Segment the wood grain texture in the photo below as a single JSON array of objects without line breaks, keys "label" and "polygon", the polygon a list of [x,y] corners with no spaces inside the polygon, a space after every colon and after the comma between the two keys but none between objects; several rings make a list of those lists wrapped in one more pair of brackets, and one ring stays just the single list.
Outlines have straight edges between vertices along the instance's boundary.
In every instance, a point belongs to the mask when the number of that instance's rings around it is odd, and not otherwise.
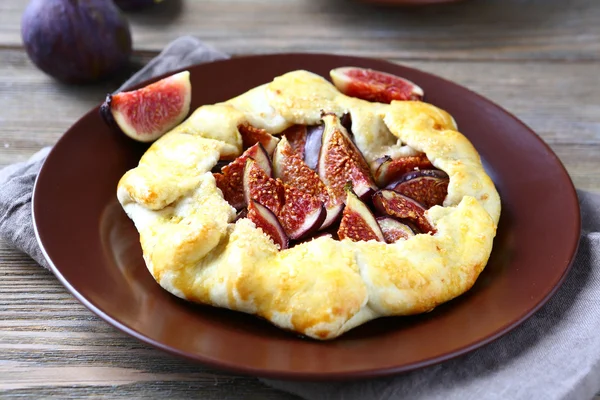
[{"label": "wood grain texture", "polygon": [[88,396],[118,398],[158,398],[181,399],[195,397],[206,399],[295,399],[297,397],[269,388],[254,378],[228,374],[184,361],[152,348],[118,331],[95,316],[69,294],[52,274],[31,261],[27,256],[10,248],[0,240],[0,399],[11,396],[25,398],[79,398]]},{"label": "wood grain texture", "polygon": [[[600,5],[597,0],[471,0],[451,5],[407,9],[366,5],[357,0],[168,0],[156,8],[143,12],[130,14],[135,49],[143,50],[158,50],[175,38],[183,34],[193,34],[228,53],[269,53],[287,51],[321,51],[331,53],[345,53],[386,58],[453,59],[507,59],[596,60],[600,59]],[[3,0],[0,4],[0,44],[16,46],[21,44],[20,17],[27,2],[22,0]]]},{"label": "wood grain texture", "polygon": [[[598,0],[468,0],[460,4],[419,9],[398,9],[367,6],[356,0],[170,0],[148,11],[130,15],[136,53],[131,69],[105,83],[80,88],[58,84],[34,68],[21,47],[20,16],[27,2],[23,0],[1,0],[0,5],[0,166],[24,160],[42,147],[54,144],[64,131],[132,73],[171,40],[183,34],[192,34],[233,55],[291,51],[341,53],[384,58],[428,71],[465,86],[493,100],[532,127],[560,157],[578,187],[600,192],[600,96],[598,74],[600,67],[600,7]],[[297,398],[267,387],[255,379],[216,371],[169,356],[115,330],[78,303],[55,278],[24,255],[0,240],[0,398],[113,398],[292,399]]]},{"label": "wood grain texture", "polygon": [[[600,153],[600,94],[595,85],[600,63],[590,62],[576,62],[562,63],[538,61],[523,62],[517,61],[464,61],[402,60],[395,58],[390,60],[433,73],[463,85],[489,98],[520,118],[542,137],[560,157],[579,188],[600,191],[600,169],[597,158]],[[35,68],[21,50],[2,50],[0,54],[0,118],[0,166],[24,160],[43,146],[51,145],[79,118],[89,110],[102,102],[106,93],[115,89],[121,80],[127,77],[127,71],[118,79],[93,86],[75,87],[58,84]],[[149,58],[148,54],[137,58],[137,64]]]}]

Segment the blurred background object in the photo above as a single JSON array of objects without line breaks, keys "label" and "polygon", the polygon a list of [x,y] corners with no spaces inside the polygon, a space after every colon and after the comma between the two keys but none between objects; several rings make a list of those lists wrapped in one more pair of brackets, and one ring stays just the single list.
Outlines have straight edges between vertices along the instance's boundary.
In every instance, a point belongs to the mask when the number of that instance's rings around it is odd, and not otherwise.
[{"label": "blurred background object", "polygon": [[134,11],[143,9],[156,4],[160,3],[165,0],[114,0],[114,2],[117,6],[123,10],[130,11]]},{"label": "blurred background object", "polygon": [[47,74],[61,81],[71,83],[84,83],[96,81],[104,78],[123,67],[129,59],[132,49],[131,35],[128,21],[111,0],[32,0],[24,11],[21,22],[21,30],[23,43],[28,54],[34,64]]},{"label": "blurred background object", "polygon": [[387,5],[394,6],[392,5],[401,6],[421,6],[437,4],[449,3],[453,3],[457,2],[466,1],[467,0],[359,0],[366,3],[383,5]]}]

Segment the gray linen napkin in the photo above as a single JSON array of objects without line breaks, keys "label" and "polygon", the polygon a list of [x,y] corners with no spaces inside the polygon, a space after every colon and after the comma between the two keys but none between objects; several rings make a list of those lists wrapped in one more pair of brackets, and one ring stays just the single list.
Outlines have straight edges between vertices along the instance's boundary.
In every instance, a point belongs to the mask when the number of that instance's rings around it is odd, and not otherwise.
[{"label": "gray linen napkin", "polygon": [[[355,400],[422,399],[466,400],[471,399],[550,400],[589,399],[600,389],[600,336],[597,332],[600,327],[600,195],[578,191],[584,224],[579,251],[572,270],[561,288],[545,306],[521,326],[493,343],[460,358],[407,374],[383,379],[345,383],[303,383],[261,379],[267,384],[312,400],[340,399]],[[0,237],[28,254],[42,266],[49,267],[36,242],[31,219],[31,195],[35,179],[50,149],[45,147],[28,161],[9,166],[0,171]],[[202,44],[199,40],[191,37],[183,37],[170,44],[162,53],[122,86],[123,88],[156,75],[197,63],[226,58],[227,56]]]},{"label": "gray linen napkin", "polygon": [[[33,186],[38,173],[51,148],[47,146],[31,157],[28,161],[7,166],[0,171],[0,237],[16,248],[26,253],[42,266],[50,268],[39,247],[33,231],[31,208],[31,202]],[[195,37],[189,36],[183,36],[170,43],[162,52],[126,81],[117,91],[121,90],[155,76],[196,64],[229,58],[229,56],[205,44]]]}]

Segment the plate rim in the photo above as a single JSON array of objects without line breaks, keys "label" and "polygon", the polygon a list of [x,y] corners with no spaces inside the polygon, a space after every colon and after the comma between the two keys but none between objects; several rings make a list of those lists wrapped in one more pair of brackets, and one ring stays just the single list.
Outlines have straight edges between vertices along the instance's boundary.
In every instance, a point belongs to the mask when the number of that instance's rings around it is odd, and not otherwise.
[{"label": "plate rim", "polygon": [[577,234],[573,236],[570,245],[571,255],[563,272],[550,291],[536,304],[510,323],[489,334],[485,338],[447,353],[416,362],[394,367],[372,368],[360,370],[331,372],[327,373],[307,371],[298,372],[290,371],[281,371],[276,369],[250,367],[200,354],[183,351],[150,338],[143,333],[131,328],[104,312],[90,301],[67,280],[49,256],[40,235],[35,211],[39,194],[38,184],[47,169],[46,161],[52,157],[57,147],[66,139],[66,134],[90,114],[98,112],[100,104],[89,110],[72,124],[52,147],[37,176],[33,187],[31,205],[33,227],[37,243],[51,270],[61,283],[76,299],[97,316],[120,331],[162,351],[207,366],[231,372],[260,377],[301,381],[342,381],[389,376],[420,369],[454,359],[483,347],[505,335],[526,321],[550,300],[562,285],[572,268],[579,247],[581,232],[581,213],[576,189],[571,177],[561,160],[547,143],[532,129],[513,114],[493,101],[462,85],[432,73],[410,66],[380,58],[363,57],[346,54],[337,54],[313,52],[287,52],[281,53],[247,55],[191,65],[173,70],[135,84],[128,85],[123,91],[136,89],[178,72],[210,64],[227,63],[233,60],[246,59],[267,59],[273,57],[298,56],[345,58],[375,61],[412,70],[427,75],[468,92],[478,100],[500,110],[535,138],[552,157],[568,179],[569,187],[562,187],[574,200],[577,218],[575,222]]}]

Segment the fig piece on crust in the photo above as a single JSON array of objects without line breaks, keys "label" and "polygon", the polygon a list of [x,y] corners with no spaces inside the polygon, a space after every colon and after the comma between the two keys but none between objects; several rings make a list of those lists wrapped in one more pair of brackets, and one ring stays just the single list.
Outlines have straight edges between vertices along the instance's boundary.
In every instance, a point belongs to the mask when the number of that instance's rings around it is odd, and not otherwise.
[{"label": "fig piece on crust", "polygon": [[320,229],[326,228],[338,220],[343,208],[343,203],[330,195],[329,190],[314,171],[306,164],[294,150],[286,137],[283,137],[279,143],[273,155],[273,165],[274,177],[281,179],[284,183],[293,187],[319,200],[325,205],[327,215]]},{"label": "fig piece on crust", "polygon": [[355,67],[342,67],[330,70],[330,75],[335,86],[345,95],[369,101],[389,104],[394,100],[422,100],[424,93],[422,89],[414,83],[404,78],[391,74],[375,70]]},{"label": "fig piece on crust", "polygon": [[388,157],[383,159],[375,173],[375,181],[379,187],[384,187],[393,181],[397,180],[405,174],[416,170],[427,169],[433,169],[434,167],[425,154],[419,154],[421,155],[414,156],[402,157],[395,159]]},{"label": "fig piece on crust", "polygon": [[249,219],[259,228],[272,239],[275,244],[282,250],[289,248],[289,240],[275,214],[266,207],[255,201],[249,201],[247,213],[245,217]]},{"label": "fig piece on crust", "polygon": [[246,123],[238,126],[238,130],[242,138],[242,142],[243,148],[247,148],[252,146],[257,143],[261,143],[261,144],[269,155],[272,154],[279,140],[279,139],[269,133],[265,129],[258,128]]},{"label": "fig piece on crust", "polygon": [[375,240],[381,242],[385,242],[385,237],[377,221],[369,209],[356,195],[352,190],[351,184],[346,184],[345,189],[347,194],[346,205],[343,212],[341,222],[337,234],[340,240],[347,238],[353,241],[364,241]]},{"label": "fig piece on crust", "polygon": [[438,170],[421,170],[417,171],[412,171],[405,174],[398,180],[386,187],[411,198],[424,205],[428,209],[436,205],[442,205],[447,195],[447,190],[449,182],[449,177],[445,172]]},{"label": "fig piece on crust", "polygon": [[152,142],[182,122],[189,112],[191,100],[191,88],[190,75],[188,71],[184,71],[163,79],[137,90],[118,93],[113,95],[109,94],[100,109],[101,114],[107,123],[112,126],[116,126],[125,134],[135,140],[142,142]]},{"label": "fig piece on crust", "polygon": [[382,213],[398,219],[405,219],[415,224],[420,231],[424,233],[435,233],[436,231],[431,225],[425,216],[426,209],[418,202],[406,196],[392,190],[382,189],[373,194],[372,199],[375,208]]},{"label": "fig piece on crust", "polygon": [[281,137],[286,138],[292,148],[298,155],[300,159],[304,160],[305,154],[305,148],[308,134],[306,125],[293,125],[282,132]]},{"label": "fig piece on crust", "polygon": [[403,239],[407,239],[415,235],[414,231],[407,225],[393,218],[389,217],[378,217],[377,221],[383,233],[384,238],[387,243],[393,243],[399,240]]},{"label": "fig piece on crust", "polygon": [[344,201],[348,197],[344,188],[348,181],[352,183],[354,193],[362,198],[377,189],[371,176],[368,164],[350,138],[345,128],[341,125],[340,120],[335,114],[324,114],[322,118],[325,124],[319,158],[318,167],[319,177],[328,188],[336,203]]},{"label": "fig piece on crust", "polygon": [[247,159],[252,158],[265,172],[268,176],[272,176],[272,167],[268,156],[264,148],[258,143],[249,148],[240,156],[220,169],[221,173],[213,173],[218,188],[222,191],[224,199],[233,207],[240,210],[247,205],[244,197],[243,184],[243,174]]},{"label": "fig piece on crust", "polygon": [[249,204],[251,200],[257,201],[278,216],[284,204],[285,188],[281,182],[270,177],[253,158],[246,158],[245,165],[243,172],[243,181],[242,185],[245,203]]},{"label": "fig piece on crust", "polygon": [[326,217],[325,207],[320,200],[292,186],[284,184],[281,180],[269,177],[252,159],[247,159],[243,181],[244,195],[248,203],[252,200],[257,201],[272,211],[279,220],[288,237],[295,240],[308,236],[319,229]]}]

